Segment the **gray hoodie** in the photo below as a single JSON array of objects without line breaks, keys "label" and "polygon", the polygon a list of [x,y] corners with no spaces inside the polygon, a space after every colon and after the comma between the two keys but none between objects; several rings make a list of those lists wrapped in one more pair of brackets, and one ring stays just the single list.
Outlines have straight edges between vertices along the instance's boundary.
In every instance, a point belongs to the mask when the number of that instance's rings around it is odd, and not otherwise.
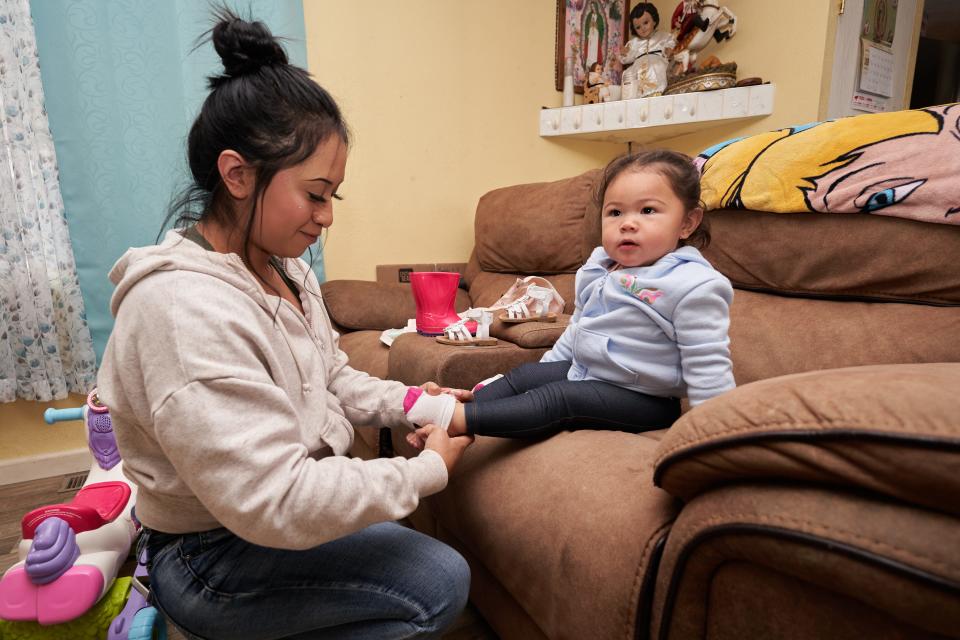
[{"label": "gray hoodie", "polygon": [[300,550],[346,535],[370,524],[405,517],[417,507],[420,498],[440,491],[447,482],[446,466],[437,452],[426,450],[414,459],[395,458],[366,461],[346,457],[358,425],[411,428],[401,407],[407,387],[399,382],[379,380],[350,367],[325,310],[315,276],[302,260],[286,259],[282,265],[292,280],[300,285],[304,316],[291,303],[265,291],[236,255],[208,251],[171,230],[160,245],[129,250],[109,273],[116,288],[110,304],[116,319],[98,376],[99,394],[110,410],[126,474],[138,487],[136,514],[145,526],[173,534],[225,527],[254,544]]}]

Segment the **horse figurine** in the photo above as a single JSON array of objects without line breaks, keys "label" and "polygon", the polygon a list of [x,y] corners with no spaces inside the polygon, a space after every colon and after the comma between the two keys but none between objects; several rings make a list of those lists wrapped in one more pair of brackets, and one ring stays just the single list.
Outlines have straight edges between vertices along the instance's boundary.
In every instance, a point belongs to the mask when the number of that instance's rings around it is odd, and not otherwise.
[{"label": "horse figurine", "polygon": [[708,45],[711,38],[719,42],[734,36],[736,32],[736,17],[728,8],[702,0],[683,0],[677,6],[672,18],[671,25],[677,39],[677,46],[672,55],[673,64],[672,71],[674,75],[680,75],[696,69],[697,53]]}]

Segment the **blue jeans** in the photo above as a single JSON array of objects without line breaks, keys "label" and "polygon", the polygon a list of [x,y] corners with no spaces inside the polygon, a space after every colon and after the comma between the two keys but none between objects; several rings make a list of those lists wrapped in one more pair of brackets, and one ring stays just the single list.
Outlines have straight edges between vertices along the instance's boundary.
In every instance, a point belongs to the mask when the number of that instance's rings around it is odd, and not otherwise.
[{"label": "blue jeans", "polygon": [[515,368],[496,381],[485,386],[474,394],[474,401],[464,405],[467,430],[470,434],[514,438],[536,438],[548,436],[563,430],[591,429],[624,431],[633,433],[669,427],[680,415],[680,402],[677,398],[653,396],[605,382],[591,380],[569,381],[566,376],[572,364],[569,360],[543,363],[528,363]]},{"label": "blue jeans", "polygon": [[223,528],[180,536],[145,530],[151,591],[157,608],[190,638],[235,640],[361,638],[389,639],[435,637],[455,620],[466,604],[471,575],[465,560],[453,549],[430,537],[394,523],[382,523],[304,551],[273,549],[248,543]]}]

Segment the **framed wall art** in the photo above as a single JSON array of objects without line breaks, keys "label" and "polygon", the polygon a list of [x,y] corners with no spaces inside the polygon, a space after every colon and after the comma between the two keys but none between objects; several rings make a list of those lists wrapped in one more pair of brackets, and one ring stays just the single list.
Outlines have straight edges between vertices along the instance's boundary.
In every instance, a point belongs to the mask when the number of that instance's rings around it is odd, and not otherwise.
[{"label": "framed wall art", "polygon": [[622,69],[617,52],[627,40],[628,0],[558,0],[557,8],[556,53],[555,77],[557,90],[562,92],[565,60],[568,56],[573,58],[573,76],[575,91],[582,94],[584,80],[589,69],[593,64],[599,62],[609,84],[620,84]]}]

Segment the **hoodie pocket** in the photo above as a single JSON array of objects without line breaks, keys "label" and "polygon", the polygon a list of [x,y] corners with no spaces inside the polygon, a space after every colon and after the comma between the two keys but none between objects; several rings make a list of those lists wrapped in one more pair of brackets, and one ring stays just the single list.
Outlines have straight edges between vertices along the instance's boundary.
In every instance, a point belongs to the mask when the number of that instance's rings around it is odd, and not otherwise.
[{"label": "hoodie pocket", "polygon": [[584,367],[590,377],[613,383],[633,385],[636,381],[639,374],[614,359],[609,350],[609,337],[601,334],[586,330],[581,327],[577,332],[574,347],[574,357],[578,364]]}]

